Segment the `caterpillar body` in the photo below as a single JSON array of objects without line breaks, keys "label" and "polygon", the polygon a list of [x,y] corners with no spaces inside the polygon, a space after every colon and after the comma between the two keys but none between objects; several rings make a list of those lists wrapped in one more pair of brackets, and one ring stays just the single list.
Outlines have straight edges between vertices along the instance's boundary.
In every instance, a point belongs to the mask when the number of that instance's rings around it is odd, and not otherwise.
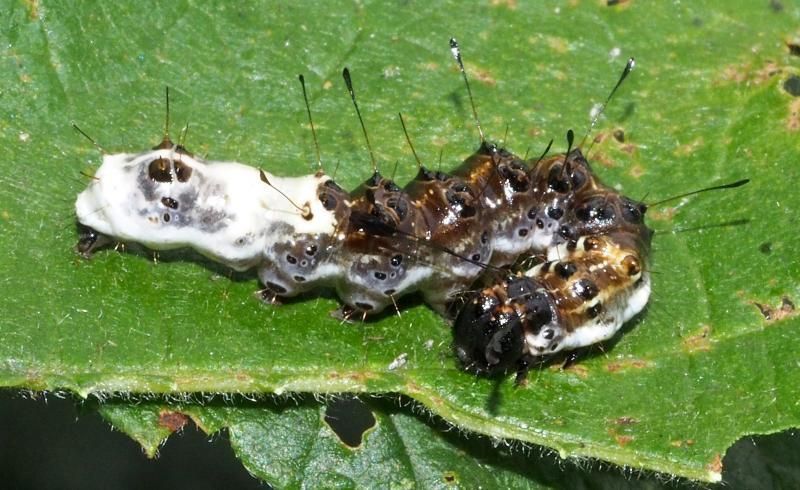
[{"label": "caterpillar body", "polygon": [[606,340],[646,306],[650,292],[648,257],[652,232],[644,222],[646,206],[601,183],[578,148],[563,154],[530,162],[486,141],[452,173],[432,171],[421,165],[417,176],[403,188],[376,172],[353,192],[346,192],[322,171],[302,177],[279,177],[242,163],[206,161],[165,137],[157,147],[141,154],[107,154],[86,189],[79,194],[75,205],[79,231],[77,251],[88,258],[97,248],[115,241],[138,243],[155,250],[189,247],[237,271],[255,268],[265,289],[259,293],[266,300],[293,296],[320,287],[333,287],[343,303],[343,315],[378,313],[401,297],[417,290],[431,307],[445,315],[455,298],[471,288],[489,267],[511,266],[522,256],[535,258],[535,267],[483,282],[486,287],[468,295],[454,318],[455,353],[467,370],[481,374],[527,369],[532,359]]}]

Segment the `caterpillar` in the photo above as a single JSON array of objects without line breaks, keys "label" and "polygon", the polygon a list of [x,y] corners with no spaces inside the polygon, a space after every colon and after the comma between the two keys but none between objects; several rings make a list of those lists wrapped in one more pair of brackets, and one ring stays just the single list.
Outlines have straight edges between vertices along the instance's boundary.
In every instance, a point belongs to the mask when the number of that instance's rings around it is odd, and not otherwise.
[{"label": "caterpillar", "polygon": [[[140,153],[104,154],[102,163],[75,203],[79,236],[76,251],[88,258],[97,249],[112,242],[135,242],[154,250],[188,247],[237,271],[255,268],[264,289],[258,293],[264,301],[275,301],[321,287],[333,287],[343,303],[341,317],[378,314],[402,296],[417,291],[435,311],[447,315],[456,299],[472,287],[485,271],[513,265],[522,256],[535,257],[535,267],[486,280],[485,287],[467,296],[454,316],[454,351],[465,369],[480,374],[527,370],[533,359],[607,340],[646,306],[650,294],[649,253],[652,231],[644,222],[647,205],[624,196],[599,181],[569,131],[567,153],[529,161],[484,140],[457,41],[450,40],[451,51],[461,70],[481,137],[480,147],[451,173],[430,170],[420,163],[417,176],[403,188],[379,173],[373,159],[373,174],[353,192],[347,192],[322,171],[300,177],[281,177],[242,163],[204,160],[169,139],[169,102],[164,138],[154,149]],[[348,69],[342,72],[372,156]],[[312,131],[314,127],[303,80],[300,76]],[[620,83],[634,65],[630,59]]]}]

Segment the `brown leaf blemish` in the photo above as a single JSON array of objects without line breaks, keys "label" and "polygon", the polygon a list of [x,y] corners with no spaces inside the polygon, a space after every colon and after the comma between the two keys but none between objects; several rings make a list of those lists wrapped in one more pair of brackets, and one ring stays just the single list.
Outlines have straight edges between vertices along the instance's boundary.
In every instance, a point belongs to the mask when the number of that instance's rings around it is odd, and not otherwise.
[{"label": "brown leaf blemish", "polygon": [[685,351],[689,353],[704,352],[710,351],[712,346],[710,338],[711,332],[711,327],[708,325],[703,325],[698,332],[683,339],[682,344]]},{"label": "brown leaf blemish", "polygon": [[39,0],[26,0],[25,2],[28,12],[29,19],[32,21],[36,21],[39,20]]},{"label": "brown leaf blemish", "polygon": [[682,440],[679,439],[677,440],[670,441],[670,445],[677,448],[684,448],[689,447],[695,444],[695,440],[691,439]]},{"label": "brown leaf blemish", "polygon": [[616,441],[619,446],[624,447],[635,439],[635,437],[630,435],[620,434],[614,428],[608,429],[608,434]]},{"label": "brown leaf blemish", "polygon": [[749,65],[729,65],[723,68],[722,79],[725,81],[737,83],[743,83],[747,78],[747,72],[749,69]]},{"label": "brown leaf blemish", "polygon": [[517,9],[518,5],[517,0],[491,0],[490,4],[493,7],[505,7],[509,10],[513,11]]},{"label": "brown leaf blemish", "polygon": [[553,366],[558,370],[562,370],[574,374],[583,379],[588,379],[589,371],[587,367],[581,364],[576,363],[569,366],[563,369],[560,368],[560,366]]},{"label": "brown leaf blemish", "polygon": [[616,166],[616,163],[605,154],[601,151],[597,151],[594,156],[592,164],[599,164],[606,168],[612,168]]},{"label": "brown leaf blemish", "polygon": [[638,180],[639,179],[644,175],[645,171],[644,167],[639,164],[635,164],[630,167],[630,168],[628,172],[629,175]]},{"label": "brown leaf blemish", "polygon": [[546,37],[546,43],[549,48],[553,51],[558,54],[563,54],[567,53],[569,49],[569,45],[567,40],[561,37],[551,36]]},{"label": "brown leaf blemish", "polygon": [[706,467],[710,472],[717,474],[721,474],[723,469],[722,459],[720,454],[716,454],[711,461]]},{"label": "brown leaf blemish", "polygon": [[446,484],[451,485],[457,485],[458,481],[457,477],[455,473],[451,471],[446,471],[443,475],[443,479]]},{"label": "brown leaf blemish", "polygon": [[607,141],[613,141],[617,143],[617,147],[622,151],[628,154],[634,154],[638,149],[638,145],[630,142],[626,142],[624,129],[618,128],[612,131],[604,131],[598,132],[596,136],[593,139],[594,144],[597,145],[601,144]]},{"label": "brown leaf blemish", "polygon": [[167,429],[171,432],[175,432],[180,430],[188,423],[189,419],[185,414],[178,412],[168,410],[164,410],[159,413],[158,425]]},{"label": "brown leaf blemish", "polygon": [[782,69],[778,64],[773,61],[767,61],[763,66],[755,68],[749,62],[736,65],[729,65],[724,68],[721,76],[722,82],[731,82],[739,84],[762,84],[768,81],[775,76],[782,73]]},{"label": "brown leaf blemish", "polygon": [[413,381],[408,381],[405,386],[406,386],[404,394],[411,396],[422,394],[426,394],[429,402],[433,405],[437,407],[442,407],[446,405],[445,400],[440,397],[427,392],[420,386]]},{"label": "brown leaf blemish", "polygon": [[771,323],[795,316],[798,312],[793,302],[786,296],[782,296],[781,303],[779,306],[773,308],[772,306],[756,302],[752,302],[760,311],[760,312],[768,323]]},{"label": "brown leaf blemish", "polygon": [[597,134],[593,139],[593,143],[596,144],[600,144],[604,142],[608,137],[608,133],[604,132],[606,131],[601,131],[597,133]]},{"label": "brown leaf blemish", "polygon": [[677,207],[663,207],[659,208],[648,209],[647,215],[650,219],[658,221],[672,221],[677,211]]},{"label": "brown leaf blemish", "polygon": [[618,361],[613,361],[607,364],[605,367],[608,372],[614,373],[622,371],[626,371],[630,369],[642,369],[651,366],[651,362],[640,359],[628,359],[624,360]]},{"label": "brown leaf blemish", "polygon": [[783,69],[776,63],[771,61],[767,61],[763,67],[755,72],[755,81],[758,83],[763,83],[768,82],[772,78],[782,73]]},{"label": "brown leaf blemish", "polygon": [[470,73],[472,77],[480,82],[490,86],[495,86],[497,82],[490,71],[487,69],[483,69],[474,67]]},{"label": "brown leaf blemish", "polygon": [[680,146],[676,148],[673,152],[675,156],[687,156],[691,155],[699,148],[704,144],[703,138],[697,138],[689,143]]},{"label": "brown leaf blemish", "polygon": [[786,120],[786,126],[788,131],[793,132],[797,132],[800,128],[800,98],[795,98],[789,105],[789,112],[788,116]]},{"label": "brown leaf blemish", "polygon": [[535,126],[527,129],[525,133],[529,136],[533,138],[540,136],[544,134],[544,130],[540,127]]}]

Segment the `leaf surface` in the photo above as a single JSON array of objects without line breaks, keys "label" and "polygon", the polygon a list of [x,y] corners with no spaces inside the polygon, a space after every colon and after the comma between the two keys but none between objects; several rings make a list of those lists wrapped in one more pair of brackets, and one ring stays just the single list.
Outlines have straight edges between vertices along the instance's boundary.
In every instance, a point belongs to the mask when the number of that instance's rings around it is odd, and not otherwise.
[{"label": "leaf surface", "polygon": [[[218,393],[402,393],[456,426],[487,435],[545,445],[565,456],[587,457],[704,480],[719,479],[724,450],[745,434],[768,434],[798,425],[798,316],[781,301],[798,302],[798,161],[800,99],[792,95],[799,61],[787,47],[798,35],[798,9],[745,2],[693,2],[689,5],[626,3],[613,7],[592,3],[546,6],[509,3],[471,8],[370,2],[338,7],[294,3],[269,6],[179,2],[145,8],[130,5],[5,2],[0,34],[1,69],[0,173],[0,285],[0,386],[72,390],[80,394],[213,392]],[[398,161],[397,181],[407,182],[416,170],[395,115],[402,110],[423,161],[451,170],[478,145],[467,98],[446,46],[449,35],[460,38],[484,130],[519,154],[540,152],[551,138],[562,152],[567,128],[583,134],[593,105],[604,100],[628,56],[636,56],[638,66],[592,134],[600,140],[589,153],[596,172],[631,197],[655,201],[714,183],[751,178],[746,188],[673,202],[652,209],[654,290],[648,310],[611,343],[568,371],[550,368],[532,372],[527,387],[499,384],[460,372],[451,353],[449,326],[425,306],[404,302],[401,314],[362,325],[342,325],[328,316],[338,302],[321,293],[278,307],[261,306],[251,295],[258,285],[254,274],[233,274],[190,253],[162,254],[156,264],[148,253],[133,247],[122,254],[111,249],[86,262],[74,256],[74,199],[101,158],[98,151],[69,128],[73,120],[109,152],[137,152],[158,142],[164,122],[163,86],[172,87],[172,121],[190,123],[186,146],[213,159],[245,161],[284,176],[313,172],[316,159],[296,74],[305,73],[326,168],[348,189],[368,175],[371,165],[339,72],[349,66],[380,166],[388,170]],[[389,366],[401,354],[408,356],[406,366],[390,371]],[[610,136],[622,129],[624,142]]]}]

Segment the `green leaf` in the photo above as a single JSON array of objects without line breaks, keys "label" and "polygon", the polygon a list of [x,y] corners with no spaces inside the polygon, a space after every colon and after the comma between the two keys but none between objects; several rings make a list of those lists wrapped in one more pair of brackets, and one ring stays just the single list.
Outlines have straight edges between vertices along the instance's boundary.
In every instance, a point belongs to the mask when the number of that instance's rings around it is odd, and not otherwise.
[{"label": "green leaf", "polygon": [[[215,434],[225,429],[236,454],[251,474],[279,488],[296,488],[302,486],[317,488],[366,488],[379,486],[389,488],[547,488],[554,484],[573,487],[591,482],[618,485],[629,483],[623,473],[602,471],[589,467],[567,473],[564,464],[554,456],[539,450],[504,444],[474,435],[468,438],[439,420],[416,416],[389,399],[330,399],[326,405],[308,399],[247,401],[240,398],[234,403],[213,399],[200,403],[167,403],[152,401],[135,405],[113,402],[100,406],[100,413],[117,427],[126,426],[125,432],[140,441],[148,454],[155,454],[165,440],[153,438],[154,431],[164,431],[164,426],[155,422],[165,414],[189,416],[205,433]],[[326,406],[338,406],[347,413],[371,419],[366,432],[346,445],[333,427],[337,412],[326,412]],[[138,423],[145,419],[155,421],[150,426]]]},{"label": "green leaf", "polygon": [[[307,397],[284,399],[272,397],[256,401],[240,398],[216,398],[169,403],[155,400],[133,404],[115,401],[99,406],[100,414],[141,443],[147,454],[154,455],[167,441],[164,431],[170,420],[190,417],[203,432],[218,438],[224,430],[237,455],[250,473],[274,486],[291,488],[300,486],[331,487],[337,484],[347,487],[402,486],[411,481],[424,488],[462,487],[473,488],[663,488],[664,475],[625,471],[584,460],[566,463],[553,453],[470,434],[466,436],[438,419],[420,415],[418,407],[403,400],[330,398],[324,403],[315,403]],[[713,488],[775,488],[796,486],[799,439],[797,433],[787,432],[777,436],[743,439],[729,450],[725,458],[726,467],[724,483]],[[671,481],[673,488],[697,488],[690,481]],[[344,424],[359,429],[341,437]]]},{"label": "green leaf", "polygon": [[[555,449],[564,457],[587,457],[704,480],[719,479],[724,450],[745,434],[776,432],[799,424],[797,360],[798,316],[781,301],[798,302],[800,269],[794,249],[798,239],[798,100],[785,83],[798,73],[798,60],[785,45],[797,37],[798,9],[743,1],[679,5],[633,3],[547,6],[509,3],[487,6],[360,3],[345,7],[297,3],[260,5],[173,3],[157,6],[5,2],[0,33],[3,67],[0,74],[2,172],[0,191],[0,285],[0,386],[72,390],[80,394],[128,392],[314,393],[355,392],[407,394],[455,426],[499,438],[527,441]],[[528,386],[499,385],[460,372],[452,356],[447,324],[424,306],[404,303],[401,314],[362,325],[341,325],[326,314],[338,304],[330,296],[311,296],[277,308],[260,305],[250,294],[259,286],[254,274],[232,274],[189,253],[162,254],[157,264],[144,250],[106,251],[88,262],[75,257],[73,202],[101,155],[68,127],[73,120],[109,152],[139,151],[156,143],[163,129],[163,85],[172,87],[172,121],[190,121],[187,146],[212,158],[242,160],[282,175],[312,172],[316,159],[295,74],[305,72],[326,168],[348,189],[366,177],[371,166],[339,74],[349,65],[373,144],[384,170],[399,162],[396,179],[407,182],[415,168],[395,115],[404,113],[415,145],[425,161],[453,169],[478,143],[465,93],[446,46],[450,35],[460,38],[484,130],[518,153],[538,153],[552,137],[563,151],[563,134],[572,126],[580,136],[593,104],[603,100],[628,56],[636,56],[638,66],[594,132],[600,140],[589,153],[597,173],[630,196],[656,200],[719,182],[751,177],[748,187],[675,202],[652,209],[654,290],[649,310],[604,349],[567,371],[551,368],[531,373]],[[409,360],[401,370],[387,368],[402,353]],[[608,136],[616,129],[624,130],[624,144]]]}]

